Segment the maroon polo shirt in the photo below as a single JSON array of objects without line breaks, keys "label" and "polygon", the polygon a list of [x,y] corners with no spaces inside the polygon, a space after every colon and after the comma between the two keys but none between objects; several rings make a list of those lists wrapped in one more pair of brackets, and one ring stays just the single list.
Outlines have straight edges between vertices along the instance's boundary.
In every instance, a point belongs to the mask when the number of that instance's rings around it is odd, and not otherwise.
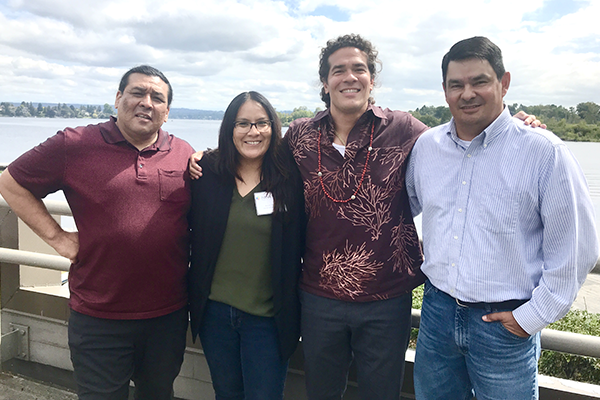
[{"label": "maroon polo shirt", "polygon": [[70,305],[73,310],[96,317],[114,319],[143,319],[161,316],[182,308],[187,304],[186,283],[185,279],[188,267],[189,237],[187,215],[191,200],[187,162],[194,149],[187,143],[159,129],[157,142],[140,152],[125,140],[115,123],[115,118],[107,122],[83,127],[65,129],[24,154],[8,166],[9,170],[16,181],[39,198],[62,189],[71,208],[79,234],[80,248],[77,263],[71,266],[69,275]]},{"label": "maroon polo shirt", "polygon": [[[318,113],[314,118],[294,121],[285,135],[303,177],[307,212],[309,218],[303,270],[300,287],[306,291],[320,296],[348,301],[363,302],[398,297],[424,282],[424,276],[420,270],[422,255],[404,183],[408,155],[417,138],[427,127],[408,113],[370,106],[350,132],[344,157],[333,146],[333,124],[328,110]],[[325,191],[335,199],[347,199],[360,187],[355,199],[344,203],[333,202],[324,192],[319,179],[318,140],[321,129],[321,169]],[[372,127],[373,141],[362,185],[360,183],[367,157]]]}]

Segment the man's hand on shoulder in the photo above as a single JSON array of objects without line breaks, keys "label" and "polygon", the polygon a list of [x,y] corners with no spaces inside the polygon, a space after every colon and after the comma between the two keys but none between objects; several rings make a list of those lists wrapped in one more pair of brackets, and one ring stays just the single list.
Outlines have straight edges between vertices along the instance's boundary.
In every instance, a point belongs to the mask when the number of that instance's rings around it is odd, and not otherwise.
[{"label": "man's hand on shoulder", "polygon": [[199,166],[198,161],[200,161],[203,156],[203,151],[198,151],[190,156],[188,167],[190,178],[194,180],[200,178],[202,175],[202,168]]},{"label": "man's hand on shoulder", "polygon": [[528,125],[532,127],[542,127],[540,128],[545,129],[547,128],[546,124],[544,124],[539,120],[537,119],[535,115],[530,115],[526,113],[523,111],[519,111],[518,113],[514,115],[514,117],[523,121],[525,125]]},{"label": "man's hand on shoulder", "polygon": [[508,311],[506,312],[500,312],[488,314],[483,316],[482,319],[487,322],[498,322],[502,323],[507,330],[517,336],[521,337],[526,338],[530,336],[527,332],[522,329],[513,316],[512,312]]}]

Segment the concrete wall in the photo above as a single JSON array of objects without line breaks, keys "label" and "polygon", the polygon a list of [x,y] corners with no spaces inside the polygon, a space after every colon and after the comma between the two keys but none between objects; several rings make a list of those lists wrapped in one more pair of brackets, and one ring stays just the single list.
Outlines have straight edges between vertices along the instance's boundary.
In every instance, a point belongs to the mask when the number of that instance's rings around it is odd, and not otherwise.
[{"label": "concrete wall", "polygon": [[[21,287],[52,286],[61,287],[61,272],[47,269],[25,266],[20,266],[20,277]],[[46,254],[58,255],[58,253],[41,239],[26,225],[19,219],[18,223],[19,235],[19,249],[22,250],[36,252]],[[54,216],[54,218],[60,225],[60,216]]]}]

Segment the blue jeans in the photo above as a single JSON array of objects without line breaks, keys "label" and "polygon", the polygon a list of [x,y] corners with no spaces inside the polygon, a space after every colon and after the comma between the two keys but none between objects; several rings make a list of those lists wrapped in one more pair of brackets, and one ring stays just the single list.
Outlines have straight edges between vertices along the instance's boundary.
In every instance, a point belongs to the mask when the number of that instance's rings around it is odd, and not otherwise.
[{"label": "blue jeans", "polygon": [[278,400],[282,399],[287,369],[287,360],[281,360],[277,330],[273,318],[255,316],[220,302],[208,300],[199,335],[210,371],[216,400]]},{"label": "blue jeans", "polygon": [[404,371],[405,355],[411,328],[411,293],[390,299],[370,302],[349,302],[326,298],[301,291],[302,315],[302,342],[305,360],[306,383],[308,399],[315,400],[340,400],[345,392],[349,367],[353,359],[356,363],[358,387],[361,400],[399,400]]},{"label": "blue jeans", "polygon": [[481,316],[494,312],[511,310],[501,309],[480,309],[459,306],[454,298],[439,290],[427,281],[425,286],[419,333],[417,343],[414,372],[415,390],[416,398],[420,400],[443,399],[471,399],[474,393],[478,400],[494,399],[499,400],[527,400],[538,399],[537,364],[540,353],[540,337],[539,333],[527,338],[521,338],[511,333],[499,322],[485,323]]}]

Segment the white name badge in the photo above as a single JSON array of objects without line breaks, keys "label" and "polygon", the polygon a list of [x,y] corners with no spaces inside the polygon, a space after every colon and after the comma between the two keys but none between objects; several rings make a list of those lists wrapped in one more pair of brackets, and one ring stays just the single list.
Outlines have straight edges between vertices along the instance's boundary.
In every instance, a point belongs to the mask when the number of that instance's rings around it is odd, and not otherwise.
[{"label": "white name badge", "polygon": [[256,210],[258,216],[265,215],[269,215],[273,213],[274,209],[274,202],[273,198],[272,193],[266,192],[258,192],[254,194]]}]

